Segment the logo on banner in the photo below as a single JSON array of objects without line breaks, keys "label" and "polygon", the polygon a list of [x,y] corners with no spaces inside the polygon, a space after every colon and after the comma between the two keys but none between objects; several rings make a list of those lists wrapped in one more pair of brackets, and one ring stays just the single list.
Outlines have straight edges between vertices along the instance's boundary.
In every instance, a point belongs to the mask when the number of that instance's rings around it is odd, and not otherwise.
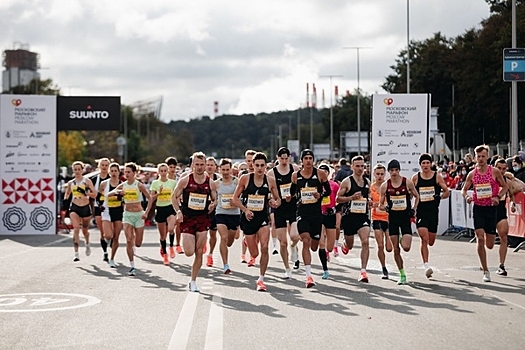
[{"label": "logo on banner", "polygon": [[35,230],[44,231],[52,227],[54,218],[53,219],[53,214],[51,210],[42,206],[37,207],[31,212],[29,221],[31,225]]},{"label": "logo on banner", "polygon": [[388,106],[390,106],[394,102],[393,98],[384,98],[383,101],[384,104]]},{"label": "logo on banner", "polygon": [[7,229],[14,232],[19,231],[26,225],[27,219],[26,215],[23,209],[18,207],[10,207],[5,210],[2,218],[2,222]]},{"label": "logo on banner", "polygon": [[22,100],[20,99],[14,99],[11,101],[12,105],[14,105],[16,107],[20,106],[22,104]]},{"label": "logo on banner", "polygon": [[120,127],[120,97],[111,97],[107,96],[101,97],[69,97],[59,96],[57,100],[57,121],[59,130],[118,130]]},{"label": "logo on banner", "polygon": [[[4,200],[2,204],[15,204],[21,202],[32,204],[40,204],[49,201],[54,202],[53,178],[44,178],[34,181],[27,178],[16,178],[10,181],[2,180],[2,191],[6,198]],[[29,170],[25,170],[25,172],[32,172]],[[35,170],[35,172],[39,172],[41,170]]]}]

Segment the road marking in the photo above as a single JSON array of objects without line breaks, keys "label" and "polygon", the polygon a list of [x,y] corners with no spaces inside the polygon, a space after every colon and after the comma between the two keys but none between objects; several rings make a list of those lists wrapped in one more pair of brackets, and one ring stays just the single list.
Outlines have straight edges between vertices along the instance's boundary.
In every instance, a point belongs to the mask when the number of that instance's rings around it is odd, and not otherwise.
[{"label": "road marking", "polygon": [[220,294],[214,294],[211,303],[206,336],[205,345],[205,350],[223,350],[223,314],[222,299]]},{"label": "road marking", "polygon": [[23,254],[26,254],[31,251],[40,248],[50,246],[52,245],[61,243],[72,239],[69,237],[65,237],[55,241],[44,244],[40,246],[33,247],[20,251],[10,254],[5,255],[0,257],[0,259],[10,259],[15,256]]},{"label": "road marking", "polygon": [[186,349],[188,345],[188,342],[199,298],[199,293],[189,292],[188,291],[185,301],[183,305],[173,333],[167,350],[178,349]]},{"label": "road marking", "polygon": [[[26,293],[24,294],[12,294],[0,295],[0,313],[31,312],[54,311],[59,311],[91,306],[100,303],[101,300],[92,296],[78,294],[58,293]],[[78,304],[75,305],[57,307],[59,306],[56,304],[68,303],[72,301]],[[17,309],[8,308],[12,306],[17,306]],[[33,298],[37,296],[40,298]]]}]

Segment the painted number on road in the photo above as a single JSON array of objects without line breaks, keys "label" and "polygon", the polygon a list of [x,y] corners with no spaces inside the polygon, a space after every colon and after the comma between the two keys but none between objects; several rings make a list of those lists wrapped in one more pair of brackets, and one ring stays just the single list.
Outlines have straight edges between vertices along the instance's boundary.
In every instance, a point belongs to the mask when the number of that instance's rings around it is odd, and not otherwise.
[{"label": "painted number on road", "polygon": [[56,293],[28,293],[24,294],[12,294],[0,295],[0,313],[15,312],[30,312],[53,311],[67,310],[91,306],[100,303],[100,299],[90,296],[78,294]]}]

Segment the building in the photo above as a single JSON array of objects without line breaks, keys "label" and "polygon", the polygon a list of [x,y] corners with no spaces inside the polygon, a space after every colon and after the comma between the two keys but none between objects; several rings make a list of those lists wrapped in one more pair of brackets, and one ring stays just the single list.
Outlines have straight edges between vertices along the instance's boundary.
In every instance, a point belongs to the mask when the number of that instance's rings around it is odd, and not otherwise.
[{"label": "building", "polygon": [[5,69],[2,73],[2,92],[10,92],[11,89],[17,86],[24,85],[29,85],[33,79],[40,79],[40,75],[38,71],[40,67],[39,60],[39,54],[29,51],[29,46],[26,44],[18,44],[18,48],[15,43],[15,46],[13,50],[5,50],[3,53],[3,65]]}]

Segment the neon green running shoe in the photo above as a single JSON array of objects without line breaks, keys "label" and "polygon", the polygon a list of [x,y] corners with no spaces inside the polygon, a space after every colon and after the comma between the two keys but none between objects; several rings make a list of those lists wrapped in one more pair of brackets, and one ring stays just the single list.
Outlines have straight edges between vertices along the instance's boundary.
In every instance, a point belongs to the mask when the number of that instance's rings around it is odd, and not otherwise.
[{"label": "neon green running shoe", "polygon": [[407,280],[406,275],[401,275],[399,280],[397,284],[399,285],[403,285],[407,284]]}]

